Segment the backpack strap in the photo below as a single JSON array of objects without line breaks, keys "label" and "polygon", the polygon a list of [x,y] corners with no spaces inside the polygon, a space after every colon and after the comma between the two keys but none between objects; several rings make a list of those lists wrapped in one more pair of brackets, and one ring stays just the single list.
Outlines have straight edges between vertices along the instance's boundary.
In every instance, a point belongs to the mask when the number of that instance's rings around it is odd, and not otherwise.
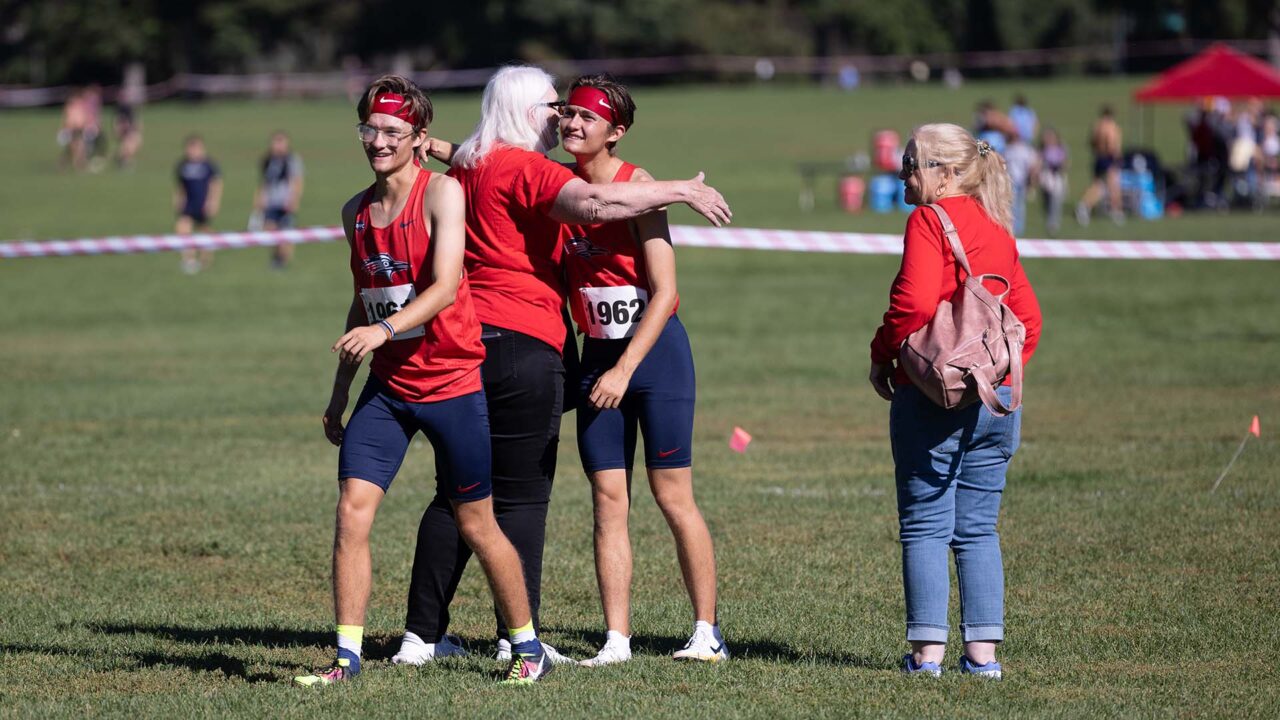
[{"label": "backpack strap", "polygon": [[934,202],[926,206],[933,210],[939,219],[957,262],[970,277],[972,273],[961,241],[950,217],[942,207]]},{"label": "backpack strap", "polygon": [[994,380],[991,376],[990,368],[973,368],[972,375],[980,398],[984,406],[994,415],[1001,417],[1007,416],[1018,409],[1021,405],[1022,385],[1022,371],[1021,348],[1019,344],[1011,342],[1010,346],[1011,350],[1016,349],[1019,353],[1010,356],[1010,371],[1011,401],[1007,407],[995,392]]},{"label": "backpack strap", "polygon": [[[995,380],[990,367],[974,367],[971,371],[979,396],[985,407],[994,415],[1001,417],[1006,416],[1018,409],[1022,404],[1023,372],[1022,343],[1006,322],[1004,339],[1009,355],[1009,375],[1011,390],[1011,400],[1008,406],[1004,404],[994,390]],[[1012,314],[1006,308],[1005,313]]]}]

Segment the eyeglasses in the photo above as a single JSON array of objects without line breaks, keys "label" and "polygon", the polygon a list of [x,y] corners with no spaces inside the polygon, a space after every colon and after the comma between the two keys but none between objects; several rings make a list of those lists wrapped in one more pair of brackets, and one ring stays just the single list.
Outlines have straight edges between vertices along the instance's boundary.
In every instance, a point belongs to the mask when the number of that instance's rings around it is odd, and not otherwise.
[{"label": "eyeglasses", "polygon": [[[905,153],[902,157],[902,172],[905,174],[914,174],[919,168],[916,157]],[[941,163],[933,160],[928,160],[925,167],[932,168],[940,167]]]},{"label": "eyeglasses", "polygon": [[543,107],[550,108],[558,114],[563,115],[564,108],[566,107],[566,102],[557,100],[548,102],[537,103],[534,107]]},{"label": "eyeglasses", "polygon": [[385,137],[390,145],[397,145],[409,136],[413,134],[413,130],[398,132],[375,127],[361,123],[356,126],[358,138],[365,143],[370,143],[374,142],[379,134]]}]

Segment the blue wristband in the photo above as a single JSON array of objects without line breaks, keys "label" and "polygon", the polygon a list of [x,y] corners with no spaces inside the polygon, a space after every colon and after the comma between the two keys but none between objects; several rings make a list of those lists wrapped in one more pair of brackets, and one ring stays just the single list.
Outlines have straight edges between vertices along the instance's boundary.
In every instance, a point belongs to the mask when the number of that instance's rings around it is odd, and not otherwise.
[{"label": "blue wristband", "polygon": [[394,340],[396,333],[392,325],[388,321],[384,319],[379,321],[379,325],[389,334],[388,340]]}]

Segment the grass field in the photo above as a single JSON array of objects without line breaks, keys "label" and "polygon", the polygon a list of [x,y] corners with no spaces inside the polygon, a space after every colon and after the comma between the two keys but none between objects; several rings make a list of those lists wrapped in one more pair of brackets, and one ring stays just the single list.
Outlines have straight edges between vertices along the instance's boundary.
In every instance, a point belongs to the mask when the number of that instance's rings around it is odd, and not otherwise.
[{"label": "grass field", "polygon": [[[430,449],[416,444],[374,527],[375,584],[365,673],[357,684],[302,693],[287,680],[331,660],[329,566],[336,453],[319,432],[334,360],[325,350],[339,332],[350,286],[343,249],[333,244],[302,247],[289,272],[268,273],[265,251],[224,252],[210,273],[182,277],[172,255],[0,260],[0,716],[544,716],[903,717],[1275,717],[1280,701],[1274,651],[1280,640],[1280,450],[1272,430],[1280,413],[1280,284],[1273,264],[1029,260],[1026,267],[1044,305],[1045,337],[1029,372],[1022,447],[1012,466],[1001,527],[1007,570],[1008,641],[1001,650],[1008,680],[994,685],[951,676],[920,683],[899,676],[903,615],[886,407],[866,385],[867,343],[882,311],[896,258],[681,250],[682,311],[699,365],[696,485],[719,549],[722,623],[736,659],[719,667],[677,666],[664,656],[684,641],[690,621],[669,536],[648,491],[637,490],[634,513],[636,662],[602,670],[564,669],[528,692],[494,688],[488,592],[474,567],[460,589],[454,628],[480,656],[416,670],[389,665],[399,632],[418,516],[432,492]],[[168,183],[182,134],[199,128],[229,179],[222,229],[240,228],[248,211],[255,161],[271,128],[288,127],[309,164],[303,224],[333,224],[339,203],[368,181],[345,106],[322,103],[162,105],[146,111],[147,147],[134,173],[70,176],[52,168],[55,113],[0,114],[0,148],[10,170],[0,182],[0,238],[45,238],[168,230]],[[849,95],[807,88],[646,90],[626,155],[664,177],[706,170],[735,207],[737,225],[900,231],[904,216],[844,216],[827,196],[812,215],[798,212],[793,161],[848,153],[874,127],[966,118],[977,97],[1010,97],[1013,85],[976,85],[954,94],[937,89],[870,89]],[[549,530],[543,618],[545,638],[576,657],[592,652],[602,632],[591,560],[589,492],[577,464],[571,420],[566,422]],[[1088,227],[1091,237],[1275,240],[1276,216],[1246,214]],[[1123,102],[1132,83],[1058,83],[1020,86],[1072,138],[1081,138],[1098,101]],[[474,119],[476,97],[444,96],[437,101],[440,135],[459,137]],[[1264,423],[1216,495],[1207,492],[1256,413]],[[1167,158],[1180,148],[1175,109],[1156,119]],[[725,445],[734,424],[756,435],[745,456]]]}]

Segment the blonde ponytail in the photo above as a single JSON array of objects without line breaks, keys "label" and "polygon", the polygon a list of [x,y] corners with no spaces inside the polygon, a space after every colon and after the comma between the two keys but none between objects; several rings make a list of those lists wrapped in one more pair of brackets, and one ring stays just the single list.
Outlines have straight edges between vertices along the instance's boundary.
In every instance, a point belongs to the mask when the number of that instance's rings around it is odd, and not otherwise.
[{"label": "blonde ponytail", "polygon": [[1012,235],[1013,212],[1012,203],[1013,190],[1003,157],[986,142],[977,140],[962,127],[947,122],[919,126],[912,134],[917,150],[917,161],[920,167],[927,167],[930,161],[949,168],[958,191],[975,198],[990,218]]}]

